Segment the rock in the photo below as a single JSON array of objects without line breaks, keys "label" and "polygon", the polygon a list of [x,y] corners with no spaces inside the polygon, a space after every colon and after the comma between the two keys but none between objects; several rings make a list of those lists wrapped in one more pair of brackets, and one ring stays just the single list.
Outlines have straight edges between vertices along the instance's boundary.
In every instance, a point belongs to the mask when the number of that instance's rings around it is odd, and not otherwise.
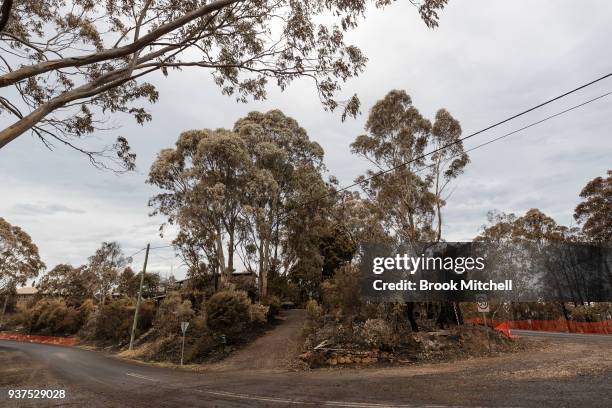
[{"label": "rock", "polygon": [[302,361],[309,362],[313,360],[314,360],[314,353],[311,351],[307,351],[299,356],[299,357]]}]

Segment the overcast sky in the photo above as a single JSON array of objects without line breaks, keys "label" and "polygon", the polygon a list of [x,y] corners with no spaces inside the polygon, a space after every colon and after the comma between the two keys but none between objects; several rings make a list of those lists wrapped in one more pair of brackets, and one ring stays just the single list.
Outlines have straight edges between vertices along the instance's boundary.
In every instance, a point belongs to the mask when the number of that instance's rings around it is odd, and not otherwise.
[{"label": "overcast sky", "polygon": [[[150,165],[159,149],[170,147],[184,129],[228,127],[249,111],[278,108],[296,119],[325,150],[328,170],[346,184],[365,171],[367,163],[350,154],[349,144],[362,131],[368,108],[392,89],[404,89],[411,95],[414,105],[429,119],[443,106],[461,122],[465,135],[612,71],[610,52],[612,1],[464,1],[452,0],[442,14],[439,29],[428,30],[408,1],[401,1],[383,10],[372,10],[350,38],[370,59],[364,74],[344,87],[347,96],[357,92],[362,101],[362,116],[342,123],[338,115],[323,111],[312,84],[306,81],[295,82],[284,94],[271,87],[267,102],[238,104],[231,98],[222,96],[206,71],[196,69],[148,79],[159,87],[160,101],[151,108],[154,120],[142,128],[126,117],[113,118],[122,129],[93,137],[92,144],[109,143],[118,135],[127,136],[138,157],[138,172],[121,176],[94,169],[82,155],[60,147],[52,153],[33,137],[26,134],[0,150],[0,215],[30,234],[49,268],[58,263],[82,264],[103,241],[117,240],[129,255],[151,242],[153,246],[166,245],[172,237],[161,238],[157,232],[161,219],[148,217],[147,200],[157,191],[144,183]],[[454,185],[454,192],[447,205],[444,226],[447,240],[471,240],[479,231],[489,210],[522,213],[531,208],[539,208],[560,223],[570,225],[580,189],[586,182],[612,168],[612,96],[471,153],[472,163]],[[555,104],[468,141],[468,148],[608,91],[612,91],[612,78]],[[149,270],[168,273],[172,267],[179,277],[185,271],[170,249],[152,251]],[[134,260],[138,269],[142,262],[142,252]]]}]

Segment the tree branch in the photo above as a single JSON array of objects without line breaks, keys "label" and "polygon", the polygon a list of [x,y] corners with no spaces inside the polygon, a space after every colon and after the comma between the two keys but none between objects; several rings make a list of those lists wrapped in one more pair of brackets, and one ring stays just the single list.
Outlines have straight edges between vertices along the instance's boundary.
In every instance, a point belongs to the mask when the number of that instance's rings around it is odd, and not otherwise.
[{"label": "tree branch", "polygon": [[0,32],[2,32],[5,28],[7,26],[10,15],[10,12],[12,8],[13,0],[4,0],[0,9],[1,16],[0,17]]},{"label": "tree branch", "polygon": [[196,19],[204,16],[208,14],[244,0],[217,0],[193,11],[164,25],[137,39],[128,45],[122,47],[102,50],[88,55],[52,60],[32,65],[22,67],[12,72],[6,74],[0,77],[0,87],[5,87],[22,80],[54,70],[69,67],[76,67],[90,64],[102,61],[124,57],[134,53],[153,42],[162,36],[171,32],[183,26]]}]

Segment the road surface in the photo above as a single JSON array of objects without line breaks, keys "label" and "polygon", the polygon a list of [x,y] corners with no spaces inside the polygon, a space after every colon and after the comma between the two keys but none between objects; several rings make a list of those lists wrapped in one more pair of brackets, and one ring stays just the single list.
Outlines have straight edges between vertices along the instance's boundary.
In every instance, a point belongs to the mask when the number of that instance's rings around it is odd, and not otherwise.
[{"label": "road surface", "polygon": [[[612,407],[612,343],[589,337],[571,338],[565,337],[534,341],[539,344],[539,351],[527,351],[486,358],[480,358],[437,364],[426,364],[399,368],[318,370],[302,372],[279,372],[250,370],[230,371],[193,371],[156,367],[117,359],[99,352],[70,347],[0,341],[0,406],[37,406],[136,407],[246,407],[320,406],[341,407],[469,407],[480,406],[509,407],[575,406],[586,407]],[[7,389],[16,388],[60,388],[66,390],[67,400],[7,400]]]},{"label": "road surface", "polygon": [[572,340],[576,341],[597,342],[608,342],[612,347],[612,335],[588,334],[579,333],[557,332],[541,331],[523,330],[511,329],[511,334],[521,337],[527,337],[550,338]]}]

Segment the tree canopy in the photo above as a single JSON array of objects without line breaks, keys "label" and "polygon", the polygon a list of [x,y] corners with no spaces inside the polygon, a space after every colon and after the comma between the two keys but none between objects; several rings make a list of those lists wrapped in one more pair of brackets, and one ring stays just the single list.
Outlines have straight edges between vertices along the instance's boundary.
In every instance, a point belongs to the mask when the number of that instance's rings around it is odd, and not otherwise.
[{"label": "tree canopy", "polygon": [[[445,191],[450,182],[462,173],[469,160],[460,139],[461,129],[459,122],[445,109],[438,110],[433,124],[421,114],[413,104],[410,96],[404,90],[392,90],[374,105],[370,110],[365,127],[366,133],[358,136],[351,145],[352,151],[368,160],[375,167],[356,179],[371,202],[377,209],[388,233],[396,238],[410,241],[421,240],[442,240],[442,216],[441,209],[445,204]],[[433,155],[426,157],[427,151],[436,151]],[[437,226],[433,225],[437,217]]]},{"label": "tree canopy", "polygon": [[28,279],[34,278],[45,269],[45,265],[41,260],[38,252],[38,248],[33,242],[30,236],[18,226],[14,226],[4,219],[0,217],[0,292],[5,290],[10,287],[26,283]]},{"label": "tree canopy", "polygon": [[[99,163],[100,156],[111,157],[128,168],[134,167],[134,157],[125,138],[121,136],[109,149],[91,151],[79,146],[78,139],[105,126],[108,114],[121,113],[133,116],[140,125],[152,119],[151,115],[138,101],[156,102],[159,96],[154,86],[142,78],[158,72],[164,75],[189,67],[208,70],[223,94],[234,96],[239,101],[266,98],[266,85],[270,80],[283,90],[294,80],[302,77],[312,79],[324,108],[331,110],[342,107],[345,115],[355,115],[360,107],[356,95],[342,98],[339,94],[343,83],[359,74],[364,68],[367,58],[358,47],[346,42],[344,33],[356,27],[370,5],[377,7],[389,6],[391,0],[209,0],[174,1],[170,0],[114,0],[102,2],[87,0],[25,0],[19,1],[3,0],[0,21],[0,43],[6,52],[0,61],[0,87],[10,91],[0,98],[0,115],[11,118],[12,124],[0,130],[0,148],[30,130],[50,149],[57,143],[71,146],[87,154],[94,163]],[[448,0],[426,0],[417,6],[422,19],[429,28],[437,26],[440,11]]]},{"label": "tree canopy", "polygon": [[291,270],[303,259],[303,250],[319,251],[316,243],[308,243],[309,232],[313,232],[320,215],[315,210],[321,206],[320,200],[306,205],[310,201],[325,194],[329,188],[323,180],[323,151],[317,143],[310,141],[305,131],[296,121],[276,109],[267,113],[253,112],[236,122],[233,130],[195,130],[182,133],[173,149],[166,149],[160,152],[150,171],[148,182],[165,190],[151,199],[150,204],[156,213],[165,215],[169,223],[178,225],[179,233],[174,243],[193,272],[216,274],[227,280],[235,270],[234,258],[238,257],[246,269],[260,276],[261,293],[265,297],[267,273],[271,270]]},{"label": "tree canopy", "polygon": [[612,170],[608,170],[606,178],[599,176],[588,182],[579,195],[584,200],[575,207],[574,219],[582,225],[582,230],[586,237],[595,242],[612,242]]}]

